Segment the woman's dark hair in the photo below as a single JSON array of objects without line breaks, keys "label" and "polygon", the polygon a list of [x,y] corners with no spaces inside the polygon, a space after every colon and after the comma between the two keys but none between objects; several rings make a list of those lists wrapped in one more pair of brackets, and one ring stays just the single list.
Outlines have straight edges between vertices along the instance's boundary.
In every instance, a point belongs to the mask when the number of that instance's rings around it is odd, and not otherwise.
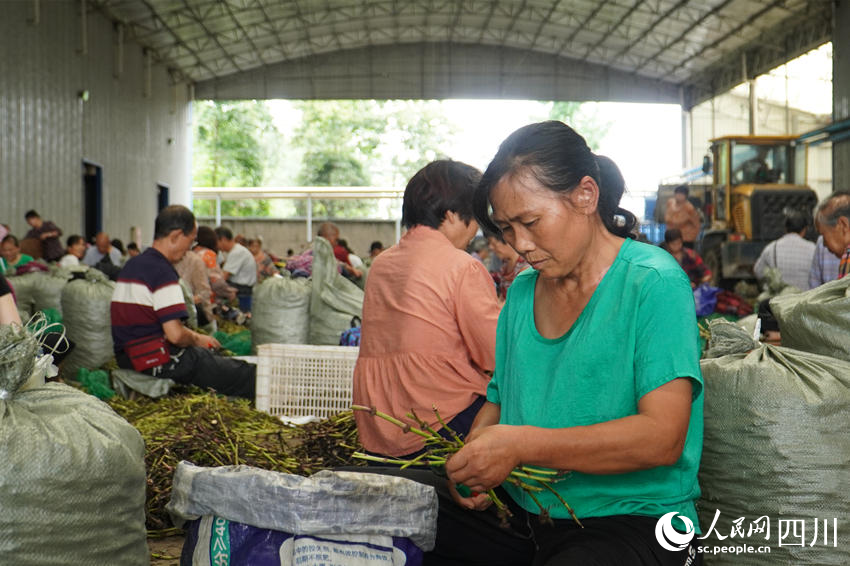
[{"label": "woman's dark hair", "polygon": [[682,233],[680,229],[673,228],[665,231],[664,238],[665,243],[669,244],[675,241],[683,239]]},{"label": "woman's dark hair", "polygon": [[202,246],[213,251],[217,251],[217,241],[218,239],[215,230],[207,226],[199,226],[196,239],[198,245]]},{"label": "woman's dark hair", "polygon": [[21,246],[17,237],[11,234],[7,234],[1,241],[0,239],[0,244],[5,243],[8,241],[12,242],[14,246],[19,247]]},{"label": "woman's dark hair", "polygon": [[428,164],[415,174],[408,183],[404,193],[402,211],[402,224],[408,228],[419,225],[425,225],[436,229],[441,225],[447,212],[454,211],[468,224],[474,217],[472,206],[472,196],[481,178],[481,173],[475,168],[464,163],[450,160],[438,160]]},{"label": "woman's dark hair", "polygon": [[501,144],[497,153],[487,168],[474,194],[473,209],[476,219],[483,230],[496,233],[500,232],[490,217],[490,192],[503,178],[525,172],[531,174],[541,184],[552,191],[567,194],[573,191],[583,177],[588,176],[594,179],[599,187],[598,213],[609,232],[622,237],[633,237],[637,219],[632,213],[619,207],[620,200],[625,190],[624,180],[616,164],[609,158],[593,154],[582,136],[564,123],[556,121],[546,121],[525,126],[515,131]]},{"label": "woman's dark hair", "polygon": [[72,246],[78,243],[79,242],[84,241],[84,238],[80,235],[76,235],[76,234],[68,237],[66,241],[66,247],[70,248]]},{"label": "woman's dark hair", "polygon": [[111,240],[111,245],[120,251],[122,255],[126,253],[123,242],[119,239],[115,239]]}]

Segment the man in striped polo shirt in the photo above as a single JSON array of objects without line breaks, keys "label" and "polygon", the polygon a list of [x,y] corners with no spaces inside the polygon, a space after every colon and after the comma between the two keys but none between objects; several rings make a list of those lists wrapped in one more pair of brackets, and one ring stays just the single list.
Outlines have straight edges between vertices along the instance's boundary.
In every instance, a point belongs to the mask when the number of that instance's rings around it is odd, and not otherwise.
[{"label": "man in striped polo shirt", "polygon": [[177,204],[162,209],[156,219],[153,245],[143,253],[129,260],[119,274],[111,305],[112,333],[118,366],[133,370],[133,365],[125,349],[129,344],[165,336],[170,360],[142,372],[156,377],[173,379],[175,382],[213,389],[220,393],[254,399],[255,389],[256,366],[242,361],[216,355],[213,350],[221,346],[213,337],[194,332],[182,323],[188,316],[178,275],[173,266],[191,247],[197,232],[195,217],[188,208]]}]

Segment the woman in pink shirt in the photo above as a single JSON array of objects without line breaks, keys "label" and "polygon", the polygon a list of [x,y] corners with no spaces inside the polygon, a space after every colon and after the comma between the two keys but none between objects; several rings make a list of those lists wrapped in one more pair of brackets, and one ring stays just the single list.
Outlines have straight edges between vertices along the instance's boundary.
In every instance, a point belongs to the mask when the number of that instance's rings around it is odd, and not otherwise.
[{"label": "woman in pink shirt", "polygon": [[[472,212],[472,194],[482,175],[477,169],[459,162],[444,160],[433,162],[423,168],[408,182],[403,199],[402,223],[408,229],[399,243],[380,254],[373,262],[365,290],[360,351],[354,374],[353,403],[373,407],[402,419],[412,410],[435,429],[441,428],[432,408],[436,407],[451,429],[465,435],[482,404],[489,376],[494,367],[495,337],[499,309],[492,281],[484,266],[464,251],[478,228]],[[419,436],[403,433],[398,427],[362,412],[355,412],[361,444],[370,452],[396,457],[416,454],[424,447]]]}]

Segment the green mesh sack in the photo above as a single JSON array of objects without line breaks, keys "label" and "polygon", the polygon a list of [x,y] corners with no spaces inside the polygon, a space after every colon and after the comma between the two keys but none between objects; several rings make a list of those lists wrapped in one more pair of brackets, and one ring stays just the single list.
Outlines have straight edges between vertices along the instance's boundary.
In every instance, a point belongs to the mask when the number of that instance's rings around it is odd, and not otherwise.
[{"label": "green mesh sack", "polygon": [[[701,367],[705,385],[704,402],[704,442],[699,478],[702,494],[699,504],[700,523],[705,533],[719,510],[720,514],[715,529],[727,539],[719,541],[714,532],[705,542],[711,545],[770,545],[770,554],[721,554],[705,558],[706,565],[762,565],[785,564],[818,566],[850,564],[850,547],[840,540],[835,548],[830,530],[828,544],[823,543],[823,520],[837,518],[841,524],[850,508],[850,418],[850,363],[828,357],[770,345],[758,345],[749,351],[702,360]],[[805,521],[806,539],[804,546],[779,545],[779,520]],[[765,534],[731,538],[732,522],[742,517],[744,529],[762,515],[770,519],[770,538],[765,541]],[[741,328],[740,342],[742,349],[752,348],[752,338]],[[819,520],[821,529],[817,544],[812,545],[814,522]],[[733,340],[731,327],[724,327],[727,342]]]},{"label": "green mesh sack", "polygon": [[310,311],[309,343],[319,345],[338,345],[342,333],[350,328],[352,317],[357,316],[362,318],[362,310],[364,291],[339,273],[331,245],[325,238],[317,237],[313,244],[312,287]]},{"label": "green mesh sack", "polygon": [[115,284],[99,271],[95,269],[85,271],[84,279],[75,279],[66,284],[62,292],[63,319],[68,338],[75,343],[75,347],[66,358],[62,367],[64,376],[73,378],[79,368],[98,368],[109,362],[114,356],[111,328],[110,304]]},{"label": "green mesh sack", "polygon": [[116,392],[110,386],[110,378],[109,373],[104,370],[89,370],[85,368],[80,368],[77,372],[76,379],[83,387],[87,392],[102,400],[107,400],[115,396]]},{"label": "green mesh sack", "polygon": [[254,347],[261,344],[307,344],[310,321],[309,311],[312,282],[308,279],[274,276],[267,279],[255,287],[253,294],[251,328]]},{"label": "green mesh sack", "polygon": [[213,337],[221,343],[222,348],[230,351],[237,356],[241,356],[250,355],[252,347],[251,330],[245,330],[230,334],[220,331],[214,332]]},{"label": "green mesh sack", "polygon": [[800,294],[775,297],[770,302],[770,307],[780,327],[783,346],[842,359],[850,362],[850,276],[830,282]]},{"label": "green mesh sack", "polygon": [[149,564],[144,512],[146,486],[143,442],[138,432],[103,403],[92,396],[62,384],[50,383],[21,390],[34,368],[38,342],[18,326],[0,327],[0,510],[0,563],[18,566],[140,566]]}]

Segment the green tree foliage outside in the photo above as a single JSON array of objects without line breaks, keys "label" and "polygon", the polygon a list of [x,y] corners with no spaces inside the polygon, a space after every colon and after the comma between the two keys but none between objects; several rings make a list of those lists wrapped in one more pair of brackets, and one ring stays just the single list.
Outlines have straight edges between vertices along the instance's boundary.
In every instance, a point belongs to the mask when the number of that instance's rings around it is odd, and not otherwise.
[{"label": "green tree foliage outside", "polygon": [[[289,135],[279,132],[264,101],[198,101],[194,103],[195,137],[193,160],[193,186],[264,186],[269,175],[276,184],[308,186],[375,186],[403,187],[407,179],[428,162],[446,155],[457,129],[445,116],[440,101],[413,101],[338,100],[334,101],[300,101],[292,104],[301,117]],[[611,126],[585,103],[558,101],[541,104],[541,114],[571,125],[583,135],[593,150],[597,148]],[[313,203],[313,217],[351,218],[373,216],[378,207],[375,199],[315,199]],[[270,216],[271,208],[269,200],[222,201],[223,216]],[[215,214],[215,201],[195,199],[195,212],[203,217]],[[287,208],[299,216],[306,216],[306,201],[296,201]]]},{"label": "green tree foliage outside", "polygon": [[[444,151],[454,130],[436,101],[399,101],[347,100],[343,101],[309,101],[296,104],[302,114],[301,122],[294,132],[293,145],[306,148],[297,180],[301,186],[365,186],[374,184],[397,187],[419,169]],[[377,203],[372,199],[320,199],[313,202],[313,215],[320,217],[368,217],[376,211]],[[296,204],[296,212],[304,216],[306,203]]]},{"label": "green tree foliage outside", "polygon": [[603,119],[585,103],[572,101],[554,101],[549,112],[549,119],[561,121],[572,127],[583,136],[592,151],[597,151],[602,140],[610,128],[610,122]]},{"label": "green tree foliage outside", "polygon": [[[262,186],[268,154],[265,139],[270,134],[276,134],[271,117],[264,105],[255,101],[199,101],[194,104],[195,135],[193,159],[193,185],[198,186],[220,187],[233,186]],[[244,199],[239,201],[222,201],[222,214],[226,216],[269,216],[269,201]],[[195,211],[201,215],[214,215],[215,203],[209,200],[195,200]]]}]

